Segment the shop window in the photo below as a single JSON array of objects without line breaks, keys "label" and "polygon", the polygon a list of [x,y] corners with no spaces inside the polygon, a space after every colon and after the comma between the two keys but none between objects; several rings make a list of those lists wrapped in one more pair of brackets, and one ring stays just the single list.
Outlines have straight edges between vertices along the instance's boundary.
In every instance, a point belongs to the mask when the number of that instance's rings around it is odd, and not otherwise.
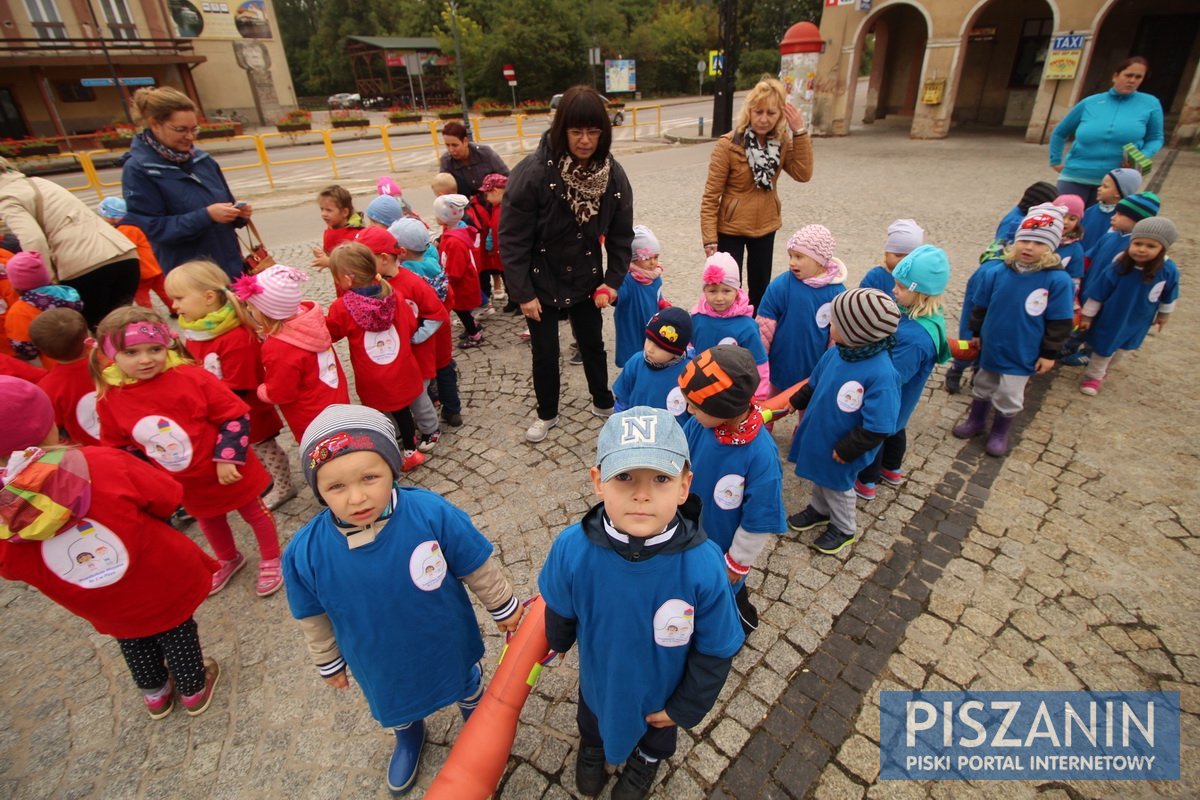
[{"label": "shop window", "polygon": [[68,38],[66,27],[53,0],[25,0],[30,19],[39,38],[45,40],[64,40]]},{"label": "shop window", "polygon": [[1010,88],[1036,88],[1040,83],[1043,70],[1053,31],[1053,19],[1029,19],[1024,21],[1009,84]]},{"label": "shop window", "polygon": [[111,38],[122,40],[137,40],[137,29],[126,0],[99,0],[102,9],[109,28]]},{"label": "shop window", "polygon": [[73,103],[92,102],[96,100],[95,92],[93,88],[83,86],[77,82],[62,81],[54,83],[57,96],[63,103]]}]

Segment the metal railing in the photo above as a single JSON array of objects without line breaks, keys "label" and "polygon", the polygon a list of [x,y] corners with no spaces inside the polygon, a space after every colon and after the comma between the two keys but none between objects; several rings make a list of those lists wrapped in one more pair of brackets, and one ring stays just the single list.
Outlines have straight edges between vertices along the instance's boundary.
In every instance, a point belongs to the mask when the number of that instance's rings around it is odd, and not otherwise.
[{"label": "metal railing", "polygon": [[[435,162],[442,156],[439,119],[416,122],[359,126],[361,134],[351,139],[334,139],[332,135],[346,127],[322,128],[302,131],[244,134],[204,141],[247,142],[253,145],[245,151],[255,153],[257,157],[252,163],[222,165],[223,172],[261,170],[271,189],[277,188],[273,169],[294,164],[328,162],[334,179],[339,179],[338,162],[359,158],[385,156],[391,173],[396,173],[396,154],[431,149]],[[104,198],[105,190],[120,187],[121,181],[103,181],[96,163],[97,158],[115,156],[119,151],[104,149],[93,149],[40,156],[15,157],[17,161],[39,163],[68,159],[76,161],[85,180],[82,184],[63,186],[73,192],[94,191],[98,198]],[[521,153],[527,152],[526,139],[541,133],[526,133],[525,124],[529,117],[545,118],[545,114],[532,115],[516,114],[511,117],[471,118],[474,140],[481,143],[488,142],[516,141]],[[652,127],[655,136],[662,137],[661,106],[641,106],[629,109],[632,139],[637,142],[639,130]],[[309,156],[286,158],[272,158],[272,150],[299,144],[307,138],[320,145],[320,153]],[[351,152],[339,151],[338,144],[375,137],[379,139],[379,147]],[[417,132],[422,128],[428,130],[429,138],[414,144],[397,144],[392,139],[398,134]],[[509,122],[514,122],[515,130],[511,135],[487,130],[486,122]],[[654,111],[654,121],[641,121],[638,114],[647,115]]]}]

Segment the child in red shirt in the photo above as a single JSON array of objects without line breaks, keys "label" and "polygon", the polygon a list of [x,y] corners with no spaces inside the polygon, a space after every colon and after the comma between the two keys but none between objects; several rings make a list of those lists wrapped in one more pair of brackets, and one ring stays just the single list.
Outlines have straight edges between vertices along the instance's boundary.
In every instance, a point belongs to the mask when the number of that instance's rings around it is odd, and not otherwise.
[{"label": "child in red shirt", "polygon": [[[421,439],[417,448],[424,453],[432,451],[440,439],[440,428],[436,409],[428,393],[431,381],[435,380],[438,369],[439,337],[449,332],[449,317],[447,309],[429,283],[407,269],[401,269],[397,262],[397,255],[406,251],[398,246],[396,240],[390,233],[379,228],[370,228],[359,233],[358,242],[369,248],[374,255],[376,270],[400,295],[406,298],[416,320],[416,328],[411,340],[413,351],[422,380],[423,390],[409,407]],[[445,344],[449,361],[450,341],[447,337]]]},{"label": "child in red shirt", "polygon": [[280,549],[274,520],[260,498],[270,481],[267,473],[249,447],[249,407],[211,374],[192,363],[181,343],[154,312],[134,305],[113,310],[97,327],[98,348],[92,353],[91,362],[98,389],[102,445],[139,450],[183,485],[183,508],[195,518],[220,563],[212,578],[210,593],[218,593],[247,562],[236,544],[226,515],[235,509],[253,530],[261,556],[256,591],[263,598],[281,588]]},{"label": "child in red shirt", "polygon": [[[502,201],[508,180],[507,176],[497,173],[485,175],[478,192],[471,200],[466,213],[467,222],[477,230],[482,238],[480,280],[485,303],[490,302],[492,306],[509,301],[504,287],[502,258],[499,249],[499,225]],[[511,313],[516,307],[515,303],[508,302],[504,309],[505,313]]]},{"label": "child in red shirt", "polygon": [[230,289],[241,302],[260,335],[264,336],[262,346],[263,382],[257,387],[257,395],[263,402],[277,405],[298,444],[310,422],[327,406],[336,403],[350,403],[345,373],[332,346],[332,341],[321,307],[313,301],[302,301],[301,285],[309,278],[304,272],[285,265],[275,265],[255,275],[243,276]]},{"label": "child in red shirt", "polygon": [[412,349],[411,340],[417,326],[406,296],[396,291],[378,274],[373,254],[367,246],[355,242],[339,245],[331,255],[331,268],[335,280],[346,292],[331,304],[327,319],[331,337],[336,341],[347,337],[357,393],[362,404],[390,415],[396,422],[403,454],[402,471],[410,471],[424,462],[425,457],[418,447],[415,422],[409,408],[426,390]]},{"label": "child in red shirt", "polygon": [[263,498],[267,508],[274,509],[296,495],[288,457],[277,442],[283,423],[274,406],[259,399],[256,392],[264,377],[259,339],[250,329],[239,304],[228,289],[229,279],[226,272],[211,261],[196,260],[177,265],[166,278],[166,287],[189,353],[198,363],[224,383],[250,407],[250,442],[252,448],[271,476],[273,486]]},{"label": "child in red shirt", "polygon": [[128,211],[123,197],[105,197],[96,209],[99,216],[112,225],[136,246],[140,272],[140,279],[134,300],[137,304],[151,309],[151,293],[156,294],[167,308],[172,307],[164,285],[164,274],[155,256],[149,241],[144,232],[136,226],[121,224]]},{"label": "child in red shirt", "polygon": [[58,435],[49,398],[35,385],[10,377],[0,377],[0,406],[22,408],[22,414],[0,427],[0,479],[7,502],[0,504],[0,576],[29,584],[54,602],[90,623],[99,632],[116,638],[151,718],[160,719],[172,711],[176,689],[188,715],[201,715],[208,707],[221,671],[216,661],[203,657],[193,613],[208,595],[216,563],[189,539],[163,522],[181,502],[181,485],[131,455],[109,447],[58,448]]},{"label": "child in red shirt", "polygon": [[313,258],[311,266],[318,269],[329,269],[329,255],[338,244],[353,240],[364,225],[363,217],[354,209],[351,193],[340,185],[329,185],[318,194],[318,203],[321,217],[326,226],[321,248],[312,248]]},{"label": "child in red shirt", "polygon": [[482,298],[477,268],[480,234],[462,220],[469,201],[464,195],[450,194],[437,197],[434,202],[434,215],[443,228],[438,247],[442,266],[450,282],[453,296],[453,309],[464,327],[464,333],[459,342],[459,348],[479,347],[483,342],[482,331],[472,312],[481,306]]},{"label": "child in red shirt", "polygon": [[85,318],[76,310],[65,308],[51,308],[38,317],[30,324],[30,335],[37,348],[56,362],[54,366],[39,385],[51,399],[58,428],[66,433],[68,443],[89,446],[100,446],[100,425],[96,407],[97,399],[95,383],[89,367],[89,358],[92,347],[88,343],[90,335]]}]

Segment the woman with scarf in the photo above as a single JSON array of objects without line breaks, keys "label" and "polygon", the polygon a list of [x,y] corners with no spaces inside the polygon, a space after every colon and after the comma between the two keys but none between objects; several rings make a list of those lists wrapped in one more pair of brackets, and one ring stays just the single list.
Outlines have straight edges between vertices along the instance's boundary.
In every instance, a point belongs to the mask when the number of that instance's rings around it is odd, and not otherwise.
[{"label": "woman with scarf", "polygon": [[[611,415],[614,402],[609,386],[600,312],[615,300],[633,254],[633,196],[626,173],[610,154],[612,129],[603,98],[588,86],[574,86],[565,92],[550,129],[543,137],[536,152],[514,167],[503,201],[499,233],[509,295],[526,318],[530,336],[537,417],[525,432],[528,442],[541,442],[558,421],[560,387],[559,320],[569,320],[581,353],[594,415],[604,417]],[[601,252],[607,253],[607,267]]]},{"label": "woman with scarf", "polygon": [[212,260],[233,279],[243,274],[243,261],[234,228],[244,226],[253,213],[250,204],[237,204],[219,166],[209,154],[193,146],[199,125],[195,103],[179,90],[167,86],[141,89],[133,96],[137,112],[146,127],[134,137],[130,150],[123,158],[122,189],[129,210],[124,222],[143,229],[165,274],[180,263],[195,260]]},{"label": "woman with scarf", "polygon": [[739,265],[739,278],[745,254],[749,301],[756,309],[771,279],[774,238],[782,223],[777,183],[780,173],[785,172],[796,181],[806,182],[812,178],[813,156],[811,141],[801,112],[787,101],[783,83],[765,75],[746,97],[733,130],[719,139],[711,155],[708,175],[701,203],[701,230],[706,257],[720,251],[733,255]]}]

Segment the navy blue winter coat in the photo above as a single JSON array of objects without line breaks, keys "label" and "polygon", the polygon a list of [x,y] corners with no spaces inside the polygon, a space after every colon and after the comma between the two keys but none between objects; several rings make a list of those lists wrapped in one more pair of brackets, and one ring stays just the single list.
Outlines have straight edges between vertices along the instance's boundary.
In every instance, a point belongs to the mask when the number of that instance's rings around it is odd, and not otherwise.
[{"label": "navy blue winter coat", "polygon": [[234,198],[219,166],[211,155],[197,148],[191,162],[183,165],[173,164],[160,156],[136,136],[130,150],[123,158],[122,189],[128,212],[122,223],[137,226],[144,231],[164,272],[186,261],[203,258],[212,260],[234,279],[243,273],[243,262],[235,230],[246,222],[240,218],[233,223],[215,223],[209,215],[206,207],[214,203],[234,202]]}]

